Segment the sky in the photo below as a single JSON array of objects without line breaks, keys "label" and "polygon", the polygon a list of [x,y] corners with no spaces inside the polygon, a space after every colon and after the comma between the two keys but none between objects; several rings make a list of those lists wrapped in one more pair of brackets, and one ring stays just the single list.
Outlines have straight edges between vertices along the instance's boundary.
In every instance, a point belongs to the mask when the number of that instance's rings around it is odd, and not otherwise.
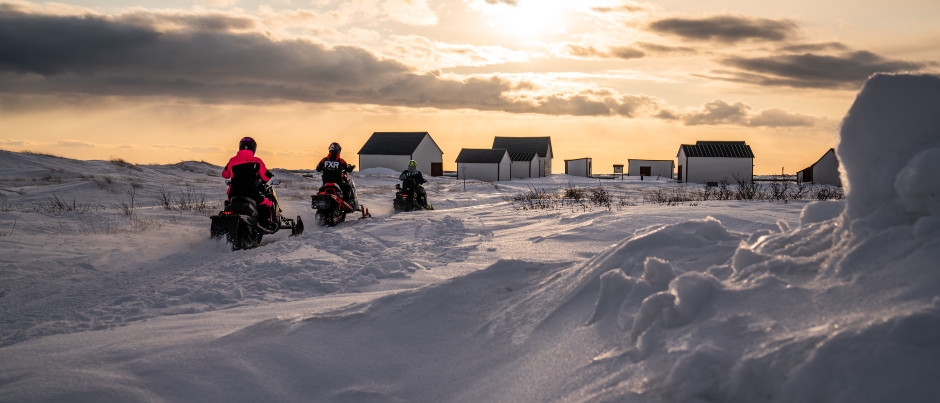
[{"label": "sky", "polygon": [[755,152],[755,174],[793,173],[812,164],[837,142],[840,123],[865,79],[875,72],[940,73],[940,3],[929,1],[862,2],[832,1],[749,2],[464,0],[252,1],[233,0],[175,1],[86,1],[60,2],[0,1],[0,149],[46,153],[80,159],[122,159],[137,163],[171,163],[187,160],[224,164],[243,135],[258,140],[258,153],[270,166],[297,169],[313,167],[333,140],[342,143],[347,161],[357,163],[356,152],[375,131],[428,131],[444,152],[444,169],[456,170],[455,159],[461,148],[490,148],[494,136],[551,136],[555,160],[593,158],[594,173],[605,173],[630,159],[674,159],[680,145],[702,140],[745,140]]}]

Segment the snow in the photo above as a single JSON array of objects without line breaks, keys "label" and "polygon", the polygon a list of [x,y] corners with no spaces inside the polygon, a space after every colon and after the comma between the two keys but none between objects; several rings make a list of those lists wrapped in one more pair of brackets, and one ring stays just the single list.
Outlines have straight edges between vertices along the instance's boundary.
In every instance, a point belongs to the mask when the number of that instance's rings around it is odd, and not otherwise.
[{"label": "snow", "polygon": [[280,231],[252,250],[232,252],[223,243],[208,239],[208,222],[225,192],[220,167],[199,161],[137,167],[117,161],[77,161],[42,155],[0,152],[0,401],[427,401],[834,402],[935,401],[940,361],[940,223],[936,175],[940,166],[940,79],[934,76],[878,75],[870,78],[844,120],[838,152],[848,190],[844,201],[713,201],[672,205],[629,202],[612,208],[569,205],[547,209],[516,209],[509,198],[530,189],[605,186],[631,196],[648,189],[686,186],[665,181],[602,180],[564,176],[493,183],[435,178],[427,185],[434,211],[393,214],[390,208],[397,171],[370,170],[354,173],[360,198],[376,217],[329,228],[314,227],[309,203],[320,177],[279,170],[277,190],[287,216],[299,215],[308,223],[305,234],[293,238]]}]

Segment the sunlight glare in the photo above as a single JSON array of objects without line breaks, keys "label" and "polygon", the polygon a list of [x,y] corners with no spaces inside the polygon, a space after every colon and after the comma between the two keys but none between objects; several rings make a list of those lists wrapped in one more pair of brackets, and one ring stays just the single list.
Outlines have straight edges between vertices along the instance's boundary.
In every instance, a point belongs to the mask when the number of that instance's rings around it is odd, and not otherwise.
[{"label": "sunlight glare", "polygon": [[566,31],[566,15],[573,10],[574,6],[571,1],[559,0],[520,0],[515,4],[509,4],[501,3],[488,5],[482,10],[488,19],[489,25],[498,32],[506,36],[522,40],[537,40],[548,35],[561,34]]}]

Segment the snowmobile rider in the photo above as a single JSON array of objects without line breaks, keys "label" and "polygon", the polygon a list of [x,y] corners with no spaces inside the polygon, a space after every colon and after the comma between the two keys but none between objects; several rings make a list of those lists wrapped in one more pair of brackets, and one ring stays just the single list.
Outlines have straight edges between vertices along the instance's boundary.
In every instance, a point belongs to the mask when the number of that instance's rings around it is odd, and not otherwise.
[{"label": "snowmobile rider", "polygon": [[273,223],[274,205],[272,201],[273,197],[265,192],[265,184],[273,177],[273,173],[268,170],[262,160],[254,155],[258,144],[252,137],[244,137],[239,142],[238,150],[235,156],[230,159],[222,172],[222,178],[231,180],[227,192],[228,198],[227,203],[231,201],[231,197],[236,196],[249,197],[255,200],[259,206],[259,217],[268,224]]},{"label": "snowmobile rider", "polygon": [[332,142],[328,149],[328,155],[321,160],[316,167],[316,171],[321,172],[322,176],[322,180],[324,184],[331,182],[338,184],[342,190],[343,194],[343,199],[354,209],[358,209],[358,201],[355,190],[344,173],[351,173],[356,165],[348,164],[340,157],[341,147],[338,143]]},{"label": "snowmobile rider", "polygon": [[408,168],[400,174],[399,180],[404,181],[407,179],[413,179],[415,182],[416,190],[418,194],[418,202],[422,207],[427,207],[427,197],[425,189],[421,185],[428,182],[427,180],[423,178],[421,171],[417,170],[417,166],[416,161],[410,160],[408,163]]}]

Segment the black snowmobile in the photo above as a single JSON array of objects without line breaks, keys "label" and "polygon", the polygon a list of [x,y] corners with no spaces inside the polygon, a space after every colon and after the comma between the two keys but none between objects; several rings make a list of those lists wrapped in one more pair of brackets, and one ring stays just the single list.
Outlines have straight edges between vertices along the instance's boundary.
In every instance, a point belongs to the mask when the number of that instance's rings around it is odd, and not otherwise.
[{"label": "black snowmobile", "polygon": [[[281,183],[276,179],[272,179],[270,185],[266,183],[252,185],[261,192],[273,203],[273,207],[261,208],[255,197],[238,193],[227,201],[223,210],[211,217],[211,238],[225,238],[234,250],[254,248],[259,245],[263,236],[273,234],[282,229],[290,229],[293,236],[302,234],[304,227],[300,215],[293,219],[283,217],[276,195],[272,186]],[[263,218],[259,217],[260,212],[271,212],[267,210],[274,210],[270,218]],[[236,194],[237,186],[233,185],[231,193]]]},{"label": "black snowmobile", "polygon": [[427,202],[426,198],[420,198],[419,189],[421,185],[416,183],[415,179],[411,178],[405,178],[401,184],[396,184],[397,191],[393,200],[393,206],[396,212],[408,212],[416,210],[429,210],[433,209]]}]

